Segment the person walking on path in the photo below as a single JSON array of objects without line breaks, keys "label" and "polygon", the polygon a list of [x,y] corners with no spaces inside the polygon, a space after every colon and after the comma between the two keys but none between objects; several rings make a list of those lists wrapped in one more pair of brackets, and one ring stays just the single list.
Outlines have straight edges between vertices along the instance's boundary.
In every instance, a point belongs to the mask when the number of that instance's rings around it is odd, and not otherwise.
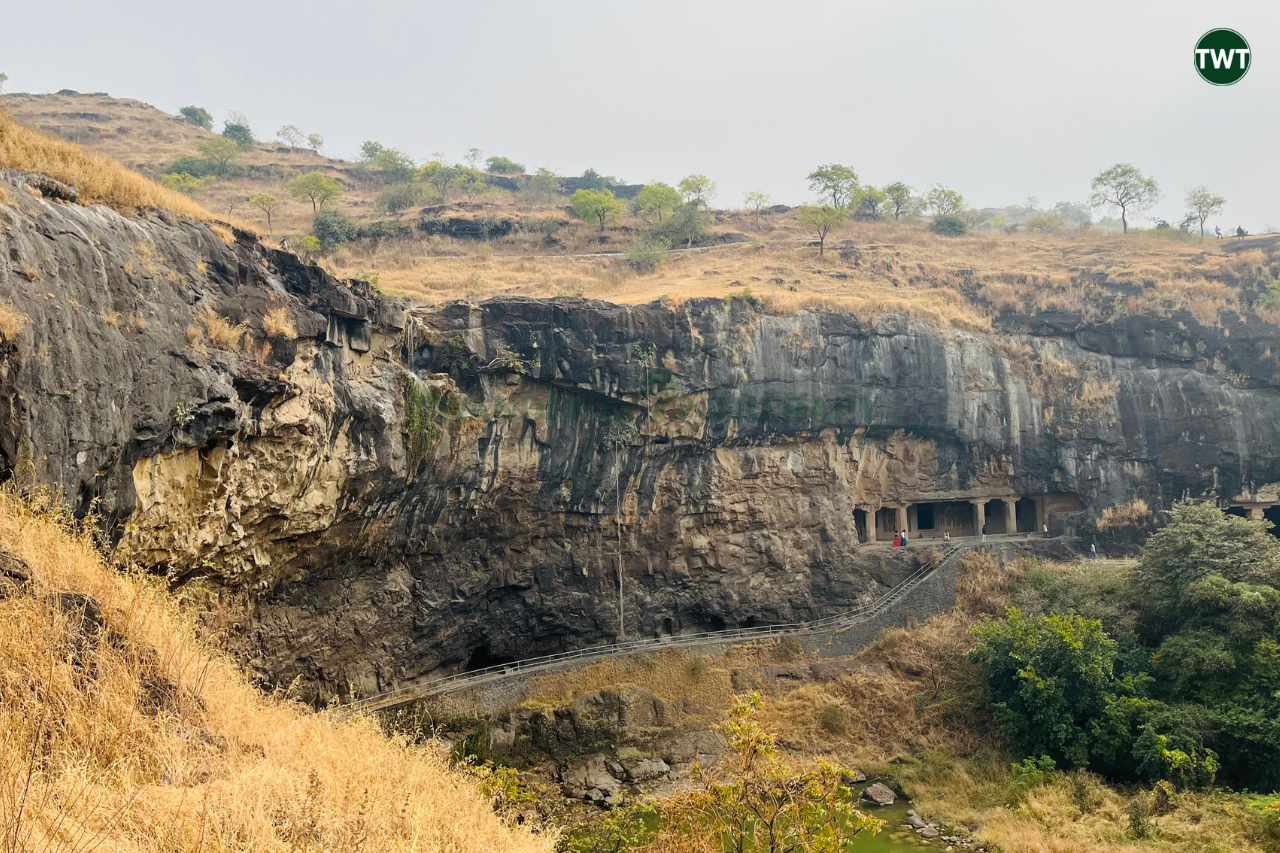
[{"label": "person walking on path", "polygon": [[1091,543],[1090,548],[1090,558],[1096,560],[1098,557],[1096,543]]},{"label": "person walking on path", "polygon": [[901,541],[904,548],[908,546],[909,540],[908,532],[905,528],[901,532]]},{"label": "person walking on path", "polygon": [[893,547],[896,548],[901,546],[901,536],[899,532],[895,531],[893,539]]}]

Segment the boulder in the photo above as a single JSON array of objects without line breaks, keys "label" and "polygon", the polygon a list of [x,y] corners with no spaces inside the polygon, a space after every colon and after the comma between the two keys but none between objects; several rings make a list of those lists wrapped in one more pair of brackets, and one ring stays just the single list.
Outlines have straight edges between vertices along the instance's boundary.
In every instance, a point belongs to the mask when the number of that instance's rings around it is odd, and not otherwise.
[{"label": "boulder", "polygon": [[896,797],[894,791],[887,786],[881,783],[874,783],[866,788],[862,793],[862,799],[871,802],[878,806],[888,806],[894,804]]},{"label": "boulder", "polygon": [[564,789],[569,796],[591,802],[611,805],[617,803],[622,790],[622,783],[620,779],[626,773],[619,764],[603,755],[598,754],[589,757],[582,763],[572,766],[561,773],[561,779]]}]

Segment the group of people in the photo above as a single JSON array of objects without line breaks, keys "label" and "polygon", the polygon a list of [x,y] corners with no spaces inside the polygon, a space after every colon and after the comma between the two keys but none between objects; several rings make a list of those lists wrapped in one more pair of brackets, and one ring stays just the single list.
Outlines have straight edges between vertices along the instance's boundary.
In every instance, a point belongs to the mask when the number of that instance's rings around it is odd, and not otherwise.
[{"label": "group of people", "polygon": [[907,547],[909,540],[908,532],[905,528],[899,531],[895,531],[893,539],[893,547]]}]

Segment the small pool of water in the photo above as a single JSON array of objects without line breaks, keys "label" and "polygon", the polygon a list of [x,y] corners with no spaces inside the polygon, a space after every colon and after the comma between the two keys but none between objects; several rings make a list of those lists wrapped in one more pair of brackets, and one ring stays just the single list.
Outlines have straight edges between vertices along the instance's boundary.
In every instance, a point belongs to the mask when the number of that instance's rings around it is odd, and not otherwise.
[{"label": "small pool of water", "polygon": [[911,807],[909,802],[900,801],[891,806],[885,807],[875,807],[860,804],[859,808],[872,817],[885,821],[885,827],[876,835],[861,834],[847,849],[851,853],[920,853],[925,850],[942,850],[945,846],[939,846],[926,843],[911,830],[901,828],[906,822],[907,814]]}]

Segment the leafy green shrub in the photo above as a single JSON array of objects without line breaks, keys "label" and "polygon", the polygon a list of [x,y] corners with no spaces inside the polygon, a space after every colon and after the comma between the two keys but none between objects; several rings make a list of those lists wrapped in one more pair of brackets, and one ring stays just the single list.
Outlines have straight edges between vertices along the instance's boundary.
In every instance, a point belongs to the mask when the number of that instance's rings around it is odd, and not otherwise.
[{"label": "leafy green shrub", "polygon": [[334,210],[320,210],[313,219],[313,233],[320,243],[322,250],[326,252],[331,251],[338,246],[356,239],[357,229],[353,221],[342,213]]},{"label": "leafy green shrub", "polygon": [[1150,837],[1152,831],[1151,810],[1150,804],[1146,795],[1139,793],[1130,800],[1127,807],[1129,830],[1130,834],[1136,839],[1145,839]]},{"label": "leafy green shrub", "polygon": [[210,113],[206,110],[200,107],[190,105],[180,108],[179,113],[183,119],[192,124],[207,130],[211,130],[213,126],[213,119]]},{"label": "leafy green shrub", "polygon": [[1048,754],[1040,756],[1029,756],[1021,761],[1011,764],[1010,797],[1012,802],[1017,803],[1024,799],[1028,793],[1051,780],[1057,764]]},{"label": "leafy green shrub", "polygon": [[490,156],[486,162],[486,169],[489,173],[504,175],[518,175],[525,173],[525,166],[510,159],[504,156]]},{"label": "leafy green shrub", "polygon": [[240,122],[226,121],[224,125],[222,136],[234,142],[241,148],[246,148],[254,144],[255,140],[250,128],[246,123]]},{"label": "leafy green shrub", "polygon": [[961,218],[954,215],[939,215],[934,218],[929,227],[932,232],[938,234],[946,236],[961,236],[968,232],[968,224]]},{"label": "leafy green shrub", "polygon": [[654,273],[664,260],[670,245],[661,238],[643,238],[628,249],[625,255],[626,261],[636,273]]},{"label": "leafy green shrub", "polygon": [[983,668],[989,700],[997,723],[1024,755],[1048,757],[1069,768],[1088,766],[1097,733],[1093,723],[1106,712],[1108,693],[1114,689],[1115,641],[1106,636],[1099,620],[1072,615],[1027,616],[1012,607],[1005,619],[987,622],[974,629],[980,645],[969,656]]},{"label": "leafy green shrub", "polygon": [[603,817],[585,821],[569,829],[562,837],[557,847],[558,853],[617,853],[638,848],[651,842],[661,821],[661,813],[656,805],[645,803],[632,803],[610,809]]},{"label": "leafy green shrub", "polygon": [[179,172],[165,174],[160,181],[166,188],[189,195],[203,188],[211,179],[197,177],[189,173]]}]

